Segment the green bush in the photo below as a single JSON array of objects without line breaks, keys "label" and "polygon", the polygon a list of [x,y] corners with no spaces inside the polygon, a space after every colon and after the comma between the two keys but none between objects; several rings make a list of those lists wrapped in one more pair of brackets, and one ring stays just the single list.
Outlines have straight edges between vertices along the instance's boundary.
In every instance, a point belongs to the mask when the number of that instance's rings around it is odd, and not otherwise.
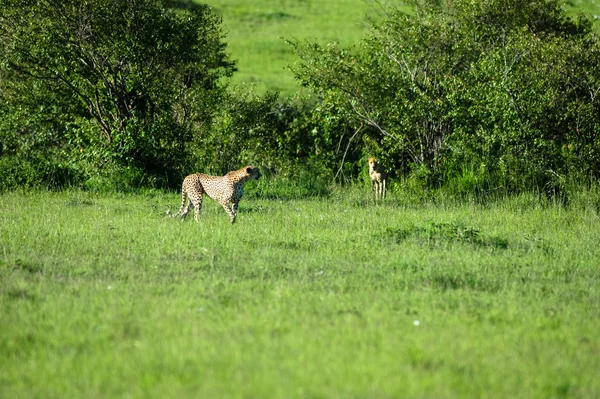
[{"label": "green bush", "polygon": [[396,176],[417,175],[426,177],[429,188],[457,184],[457,191],[517,192],[531,189],[557,193],[568,176],[585,180],[600,176],[600,144],[598,134],[600,123],[600,72],[597,67],[600,60],[600,45],[590,20],[582,16],[576,20],[569,18],[556,0],[497,0],[440,2],[435,0],[409,1],[416,13],[408,15],[392,9],[383,20],[374,22],[370,34],[363,40],[360,50],[344,49],[335,44],[323,46],[312,43],[291,42],[300,60],[293,70],[300,81],[314,90],[324,103],[334,98],[338,107],[372,128],[365,133],[363,151],[378,155]]},{"label": "green bush", "polygon": [[6,143],[12,156],[26,157],[31,147],[51,147],[70,154],[72,161],[80,159],[101,169],[106,163],[127,169],[139,169],[149,175],[174,177],[179,175],[188,155],[186,146],[190,142],[194,126],[208,124],[225,90],[223,78],[231,76],[235,68],[225,51],[220,19],[204,4],[181,10],[169,8],[174,2],[147,0],[133,1],[105,0],[48,2],[5,0],[0,8],[0,60],[0,141]]},{"label": "green bush", "polygon": [[83,187],[88,190],[96,192],[120,192],[127,193],[134,192],[143,188],[150,188],[165,187],[169,184],[158,179],[154,176],[139,168],[131,167],[114,167],[106,169],[99,173],[92,175],[84,182]]},{"label": "green bush", "polygon": [[34,157],[0,156],[0,191],[4,191],[16,189],[39,187],[50,189],[59,189],[71,186],[81,180],[81,172],[74,167],[58,163],[43,157]]},{"label": "green bush", "polygon": [[337,179],[338,182],[351,181],[358,173],[357,162],[363,157],[359,149],[360,137],[356,137],[355,120],[334,104],[330,103],[315,104],[310,98],[279,98],[278,94],[268,93],[264,96],[257,96],[249,88],[239,88],[226,95],[210,126],[194,137],[192,168],[210,173],[221,174],[249,163],[253,163],[261,167],[270,175],[288,179],[297,177],[306,170],[308,174],[314,174],[330,183]]}]

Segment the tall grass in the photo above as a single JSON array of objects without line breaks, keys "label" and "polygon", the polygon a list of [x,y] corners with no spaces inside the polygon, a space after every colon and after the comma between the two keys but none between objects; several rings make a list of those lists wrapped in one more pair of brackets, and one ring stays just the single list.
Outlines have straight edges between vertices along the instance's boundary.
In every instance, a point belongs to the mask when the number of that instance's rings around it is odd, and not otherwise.
[{"label": "tall grass", "polygon": [[414,201],[397,194],[377,205],[366,188],[333,189],[325,198],[292,200],[274,194],[270,199],[259,199],[255,190],[269,190],[252,182],[248,198],[241,202],[238,222],[232,226],[222,208],[207,199],[200,223],[166,218],[164,212],[179,207],[179,194],[151,191],[134,194],[98,194],[77,191],[4,193],[0,202],[0,397],[424,397],[598,397],[600,386],[596,375],[600,365],[599,229],[598,193],[588,192],[567,207],[536,196],[522,196],[483,204],[465,203],[449,198]]}]

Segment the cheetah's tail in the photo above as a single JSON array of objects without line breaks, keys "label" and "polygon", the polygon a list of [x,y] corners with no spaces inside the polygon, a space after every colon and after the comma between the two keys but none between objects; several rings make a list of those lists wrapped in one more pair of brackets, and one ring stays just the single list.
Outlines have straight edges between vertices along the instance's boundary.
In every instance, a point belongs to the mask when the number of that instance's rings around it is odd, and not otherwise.
[{"label": "cheetah's tail", "polygon": [[180,208],[177,213],[172,213],[171,210],[167,210],[166,213],[169,217],[173,218],[179,216],[177,215],[182,215],[184,210],[187,197],[187,194],[184,188],[182,186],[182,202]]}]

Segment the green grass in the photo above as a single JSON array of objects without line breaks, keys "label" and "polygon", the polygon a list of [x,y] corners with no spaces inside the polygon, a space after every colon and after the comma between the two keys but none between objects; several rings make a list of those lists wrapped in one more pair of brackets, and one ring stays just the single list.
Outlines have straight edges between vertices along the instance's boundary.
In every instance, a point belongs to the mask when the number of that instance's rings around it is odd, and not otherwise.
[{"label": "green grass", "polygon": [[76,191],[1,194],[0,204],[0,398],[50,397],[367,398],[420,397],[598,397],[600,393],[600,269],[600,229],[597,196],[583,194],[568,208],[525,195],[486,205],[462,204],[455,201],[407,202],[400,197],[375,205],[364,190],[336,190],[329,198],[300,200],[256,199],[256,186],[249,187],[249,198],[242,201],[237,224],[230,226],[226,213],[212,201],[205,201],[201,224],[189,219],[184,223],[163,216],[166,210],[178,208],[179,194],[155,192],[101,195]]},{"label": "green grass", "polygon": [[206,2],[219,14],[223,16],[224,27],[227,33],[228,48],[234,59],[238,60],[238,71],[232,80],[233,84],[255,84],[257,92],[278,91],[285,95],[291,95],[299,89],[294,77],[287,67],[296,60],[291,47],[283,39],[306,39],[323,43],[336,41],[347,47],[357,44],[366,31],[363,21],[364,16],[373,13],[372,8],[363,0],[344,0],[328,1],[306,0],[281,0],[275,1],[260,0],[251,2],[240,0],[207,0]]},{"label": "green grass", "polygon": [[564,3],[570,15],[575,15],[580,12],[587,14],[593,17],[600,17],[600,1],[596,0],[568,0]]},{"label": "green grass", "polygon": [[[232,79],[232,84],[254,84],[257,92],[278,91],[285,95],[295,94],[300,88],[287,67],[296,61],[291,48],[283,39],[295,39],[315,41],[320,43],[337,42],[348,47],[357,45],[367,32],[364,22],[365,15],[376,15],[373,9],[365,0],[256,0],[251,2],[240,0],[196,0],[210,5],[218,14],[222,15],[230,53],[238,62],[239,70]],[[600,2],[595,0],[570,0],[564,4],[571,16],[580,11],[590,15],[600,15]],[[406,11],[411,10],[399,2],[394,2]]]}]

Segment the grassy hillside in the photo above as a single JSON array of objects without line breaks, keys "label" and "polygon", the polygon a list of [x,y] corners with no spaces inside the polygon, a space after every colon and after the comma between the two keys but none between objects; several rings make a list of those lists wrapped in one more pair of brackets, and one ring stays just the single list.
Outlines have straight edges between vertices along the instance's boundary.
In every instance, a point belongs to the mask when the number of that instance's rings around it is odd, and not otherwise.
[{"label": "grassy hillside", "polygon": [[567,9],[569,13],[573,15],[579,12],[582,12],[592,16],[592,17],[596,17],[600,16],[600,1],[596,0],[568,0],[564,2]]},{"label": "grassy hillside", "polygon": [[[206,0],[223,18],[228,35],[229,48],[233,58],[237,59],[239,70],[233,79],[233,83],[251,83],[256,85],[258,93],[268,90],[290,94],[294,93],[298,87],[291,72],[286,69],[287,65],[294,62],[294,57],[289,46],[284,42],[283,38],[293,38],[315,40],[323,43],[337,41],[346,46],[357,44],[366,31],[362,22],[365,15],[375,13],[365,0],[257,0],[249,2],[242,0]],[[592,15],[600,15],[600,0],[568,0],[565,5],[572,16],[579,11]]]},{"label": "grassy hillside", "polygon": [[292,38],[316,40],[322,43],[337,41],[346,46],[356,45],[364,33],[366,28],[362,22],[365,15],[375,11],[363,0],[337,0],[333,1],[307,0],[261,0],[249,2],[242,0],[206,0],[222,17],[228,34],[229,49],[234,59],[238,60],[239,70],[233,79],[233,83],[251,83],[256,85],[259,92],[270,90],[292,95],[298,88],[293,76],[286,66],[295,61],[290,46],[283,40]]}]

